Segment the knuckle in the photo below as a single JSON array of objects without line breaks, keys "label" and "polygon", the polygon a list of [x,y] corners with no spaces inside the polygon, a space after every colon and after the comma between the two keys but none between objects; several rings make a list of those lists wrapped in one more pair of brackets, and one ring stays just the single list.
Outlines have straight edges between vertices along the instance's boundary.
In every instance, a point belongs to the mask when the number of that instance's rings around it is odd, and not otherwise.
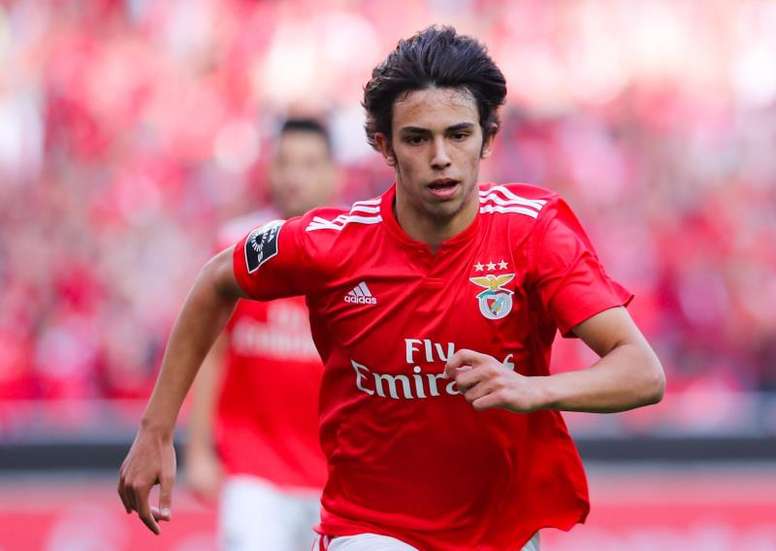
[{"label": "knuckle", "polygon": [[128,488],[131,493],[137,494],[141,493],[144,489],[145,485],[140,482],[141,481],[133,481],[128,484]]}]

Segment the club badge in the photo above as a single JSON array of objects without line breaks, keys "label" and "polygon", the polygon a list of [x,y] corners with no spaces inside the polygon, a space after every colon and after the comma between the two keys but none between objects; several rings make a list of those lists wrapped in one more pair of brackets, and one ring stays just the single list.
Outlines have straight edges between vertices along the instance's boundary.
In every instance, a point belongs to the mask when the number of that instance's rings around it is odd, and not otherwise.
[{"label": "club badge", "polygon": [[480,311],[485,318],[493,320],[504,318],[511,312],[513,304],[513,291],[502,287],[514,279],[515,273],[497,275],[489,274],[485,276],[470,277],[470,281],[486,289],[475,296],[478,299]]}]

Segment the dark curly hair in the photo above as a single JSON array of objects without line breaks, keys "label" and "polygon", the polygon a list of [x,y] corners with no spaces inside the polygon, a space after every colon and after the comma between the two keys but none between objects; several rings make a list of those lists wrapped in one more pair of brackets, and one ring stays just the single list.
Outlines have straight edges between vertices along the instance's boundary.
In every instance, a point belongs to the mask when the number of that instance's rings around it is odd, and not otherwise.
[{"label": "dark curly hair", "polygon": [[485,46],[473,38],[458,34],[454,28],[449,26],[431,26],[406,39],[400,40],[395,49],[383,62],[373,69],[371,78],[365,86],[362,104],[366,111],[367,117],[365,128],[369,144],[376,149],[375,133],[383,133],[390,143],[393,107],[397,98],[406,93],[431,87],[450,88],[463,88],[469,91],[476,101],[484,139],[494,135],[499,129],[498,107],[503,103],[506,95],[506,81],[501,71],[488,55]]}]

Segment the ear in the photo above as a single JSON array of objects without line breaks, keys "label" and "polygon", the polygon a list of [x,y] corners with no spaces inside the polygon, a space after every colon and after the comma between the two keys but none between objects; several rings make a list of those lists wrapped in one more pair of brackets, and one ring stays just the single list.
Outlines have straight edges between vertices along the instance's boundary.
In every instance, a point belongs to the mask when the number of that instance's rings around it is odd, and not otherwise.
[{"label": "ear", "polygon": [[387,164],[392,167],[395,166],[396,162],[394,154],[391,145],[388,140],[385,134],[379,132],[374,134],[375,143],[380,152],[383,156]]},{"label": "ear", "polygon": [[495,136],[496,132],[495,131],[488,134],[484,139],[481,151],[481,159],[486,159],[491,155]]}]

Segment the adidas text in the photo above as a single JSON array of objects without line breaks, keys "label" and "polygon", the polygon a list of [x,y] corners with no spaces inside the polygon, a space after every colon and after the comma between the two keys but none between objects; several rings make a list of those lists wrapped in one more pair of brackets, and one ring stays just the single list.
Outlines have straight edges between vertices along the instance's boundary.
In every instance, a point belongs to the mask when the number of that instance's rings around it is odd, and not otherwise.
[{"label": "adidas text", "polygon": [[345,295],[345,302],[356,304],[377,304],[376,298],[372,296],[369,297],[365,296],[359,296]]}]

